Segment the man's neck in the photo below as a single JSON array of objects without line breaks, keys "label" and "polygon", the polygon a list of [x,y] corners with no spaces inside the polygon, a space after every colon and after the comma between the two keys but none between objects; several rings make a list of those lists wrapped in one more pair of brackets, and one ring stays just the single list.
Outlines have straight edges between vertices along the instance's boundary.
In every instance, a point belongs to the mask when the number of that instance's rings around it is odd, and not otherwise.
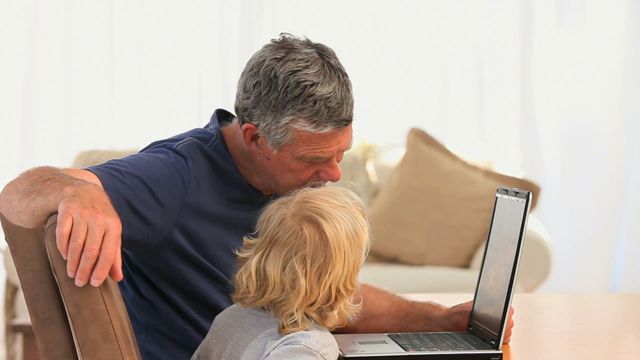
[{"label": "man's neck", "polygon": [[265,195],[269,195],[262,190],[263,185],[253,165],[252,158],[248,148],[242,140],[240,125],[239,126],[237,119],[227,125],[221,127],[220,130],[232,158],[243,178],[253,187],[260,191]]}]

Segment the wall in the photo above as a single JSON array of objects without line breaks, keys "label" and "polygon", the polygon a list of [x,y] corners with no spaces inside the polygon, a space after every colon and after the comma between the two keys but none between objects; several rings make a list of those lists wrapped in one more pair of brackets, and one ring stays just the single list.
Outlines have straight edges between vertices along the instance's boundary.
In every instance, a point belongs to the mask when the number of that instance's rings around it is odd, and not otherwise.
[{"label": "wall", "polygon": [[0,150],[7,155],[0,158],[0,187],[29,167],[46,164],[66,166],[78,151],[91,148],[134,148],[206,123],[215,107],[232,108],[237,76],[252,53],[281,31],[304,35],[335,48],[352,79],[356,100],[355,139],[401,146],[410,126],[422,127],[467,159],[490,163],[499,170],[536,180],[543,188],[538,214],[553,236],[554,270],[545,291],[639,291],[640,225],[636,222],[640,194],[635,185],[640,181],[640,119],[638,77],[640,11],[637,2],[588,0],[542,1],[345,1],[329,0],[321,2],[289,1],[23,1],[1,0],[0,12],[2,55],[0,59]]}]

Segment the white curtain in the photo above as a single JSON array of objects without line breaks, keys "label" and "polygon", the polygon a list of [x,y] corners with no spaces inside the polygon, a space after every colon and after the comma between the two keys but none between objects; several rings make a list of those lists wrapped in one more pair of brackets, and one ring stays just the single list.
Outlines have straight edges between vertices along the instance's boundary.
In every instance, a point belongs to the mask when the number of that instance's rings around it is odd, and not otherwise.
[{"label": "white curtain", "polygon": [[537,214],[553,236],[554,270],[543,291],[640,291],[640,204],[640,75],[637,65],[640,59],[640,5],[634,0],[577,0],[351,1],[329,0],[311,2],[290,0],[90,1],[0,0],[0,151],[0,187],[31,166],[48,164],[65,167],[80,150],[95,148],[137,148],[156,140],[205,124],[215,107],[232,109],[237,77],[252,53],[281,32],[295,33],[332,46],[352,78],[356,100],[355,137],[372,143],[402,145],[408,129],[414,125],[428,131],[466,159],[490,164],[500,171],[530,178],[543,186]]},{"label": "white curtain", "polygon": [[540,181],[544,190],[540,216],[554,236],[555,269],[547,288],[559,291],[640,291],[640,224],[639,220],[640,186],[640,95],[638,63],[640,59],[640,26],[640,4],[636,1],[572,1],[531,2],[525,12],[529,30],[530,95],[524,99],[530,106],[528,132],[532,135],[524,160],[529,174]]}]

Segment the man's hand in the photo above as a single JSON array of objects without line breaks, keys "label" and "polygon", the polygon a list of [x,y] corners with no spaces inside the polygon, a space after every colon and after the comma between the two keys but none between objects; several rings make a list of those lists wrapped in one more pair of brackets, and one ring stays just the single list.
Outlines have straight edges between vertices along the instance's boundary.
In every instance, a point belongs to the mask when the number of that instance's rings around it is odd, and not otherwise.
[{"label": "man's hand", "polygon": [[442,328],[448,331],[466,331],[467,328],[471,310],[473,305],[473,301],[471,301],[460,304],[447,308],[446,308],[441,318],[442,322]]},{"label": "man's hand", "polygon": [[504,331],[503,343],[505,344],[509,344],[511,338],[512,332],[514,325],[515,324],[513,319],[514,311],[513,307],[510,307],[508,315],[507,323]]},{"label": "man's hand", "polygon": [[0,212],[12,223],[27,228],[36,228],[43,225],[47,218],[53,213],[58,212],[58,223],[56,231],[58,249],[67,261],[67,270],[70,277],[75,278],[76,286],[84,286],[89,280],[93,286],[99,286],[109,274],[117,282],[123,278],[121,266],[121,221],[104,190],[98,177],[90,171],[78,169],[61,169],[50,167],[41,167],[32,169],[22,174],[7,185],[0,194]]},{"label": "man's hand", "polygon": [[109,274],[115,281],[120,281],[123,277],[121,267],[121,222],[107,195],[100,186],[88,182],[82,185],[73,187],[67,190],[67,195],[61,202],[58,208],[58,222],[56,232],[57,246],[61,254],[67,261],[67,270],[68,276],[75,279],[75,285],[81,287],[88,282],[95,287],[100,286]]},{"label": "man's hand", "polygon": [[[444,324],[443,323],[444,328],[457,331],[462,331],[466,330],[468,326],[468,322],[473,303],[474,302],[470,301],[447,308],[443,316]],[[512,306],[508,312],[507,324],[504,331],[503,344],[509,344],[514,324],[513,318],[514,310]]]}]

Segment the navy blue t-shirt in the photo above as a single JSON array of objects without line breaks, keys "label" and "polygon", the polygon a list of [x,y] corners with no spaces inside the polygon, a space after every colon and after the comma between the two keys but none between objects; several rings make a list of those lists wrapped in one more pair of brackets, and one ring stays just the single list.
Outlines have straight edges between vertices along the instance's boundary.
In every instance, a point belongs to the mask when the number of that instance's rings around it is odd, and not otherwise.
[{"label": "navy blue t-shirt", "polygon": [[139,153],[89,168],[100,180],[120,217],[123,227],[122,248],[124,279],[120,285],[142,355],[144,359],[188,359],[205,336],[215,316],[231,304],[230,294],[232,290],[231,278],[235,269],[235,249],[241,247],[243,236],[254,231],[259,212],[273,197],[265,196],[246,182],[233,161],[220,131],[220,126],[233,120],[233,114],[219,108],[213,115],[208,125],[165,140],[154,142]]}]

